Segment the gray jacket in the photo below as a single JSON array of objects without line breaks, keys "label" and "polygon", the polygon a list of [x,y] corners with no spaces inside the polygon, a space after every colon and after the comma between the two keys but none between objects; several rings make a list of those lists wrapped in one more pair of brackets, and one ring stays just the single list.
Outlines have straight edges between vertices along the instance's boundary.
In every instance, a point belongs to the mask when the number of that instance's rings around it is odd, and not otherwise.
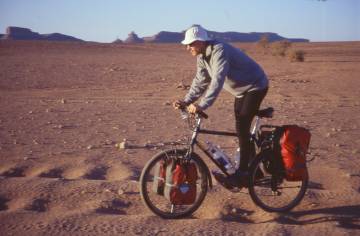
[{"label": "gray jacket", "polygon": [[184,101],[189,104],[194,102],[204,95],[199,104],[200,108],[205,109],[212,105],[223,88],[232,94],[236,97],[242,97],[246,92],[251,91],[264,89],[268,87],[268,80],[262,68],[252,59],[239,49],[227,43],[222,43],[215,41],[209,41],[205,55],[198,55],[197,60],[197,72],[189,91],[186,95]]}]

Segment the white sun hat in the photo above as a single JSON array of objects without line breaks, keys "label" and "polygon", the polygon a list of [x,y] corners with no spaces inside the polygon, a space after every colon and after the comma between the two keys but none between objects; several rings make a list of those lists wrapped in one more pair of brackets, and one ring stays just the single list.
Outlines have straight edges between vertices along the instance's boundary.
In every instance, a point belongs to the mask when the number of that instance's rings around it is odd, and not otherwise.
[{"label": "white sun hat", "polygon": [[188,45],[194,42],[195,41],[209,41],[210,39],[207,34],[207,32],[205,29],[198,25],[195,25],[188,29],[185,34],[185,38],[181,43],[185,45]]}]

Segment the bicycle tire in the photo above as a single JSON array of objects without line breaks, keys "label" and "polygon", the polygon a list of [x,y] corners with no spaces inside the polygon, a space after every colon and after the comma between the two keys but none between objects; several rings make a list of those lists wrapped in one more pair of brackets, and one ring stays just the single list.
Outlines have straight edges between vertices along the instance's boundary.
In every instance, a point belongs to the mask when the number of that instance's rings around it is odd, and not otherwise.
[{"label": "bicycle tire", "polygon": [[[190,215],[198,209],[204,200],[207,193],[208,187],[208,181],[209,173],[208,169],[200,157],[195,153],[191,156],[191,161],[193,161],[197,167],[199,178],[198,177],[199,182],[197,188],[198,186],[199,191],[196,198],[194,203],[190,205],[172,205],[165,197],[155,193],[151,190],[152,178],[152,171],[155,167],[158,162],[167,158],[181,158],[186,154],[186,150],[182,149],[170,149],[159,153],[152,157],[143,168],[140,178],[140,190],[141,198],[144,204],[154,213],[159,216],[163,218],[170,219],[180,218],[185,217]],[[162,202],[160,203],[162,204],[154,202],[156,201]],[[173,211],[174,207],[177,210]]]},{"label": "bicycle tire", "polygon": [[[269,156],[259,153],[256,157],[250,167],[249,172],[250,173],[249,180],[249,193],[254,203],[258,206],[264,210],[268,212],[287,212],[291,210],[299,204],[305,195],[308,185],[308,176],[301,181],[296,182],[292,181],[286,181],[283,174],[275,173],[271,174],[264,165],[265,165],[266,161],[271,161]],[[282,189],[282,192],[276,192],[276,194],[268,194],[272,191],[271,184],[275,182],[277,188]],[[281,201],[287,197],[288,196],[289,200],[285,203],[281,205]],[[259,169],[261,172],[262,177],[259,177]],[[285,191],[289,191],[283,197]]]}]

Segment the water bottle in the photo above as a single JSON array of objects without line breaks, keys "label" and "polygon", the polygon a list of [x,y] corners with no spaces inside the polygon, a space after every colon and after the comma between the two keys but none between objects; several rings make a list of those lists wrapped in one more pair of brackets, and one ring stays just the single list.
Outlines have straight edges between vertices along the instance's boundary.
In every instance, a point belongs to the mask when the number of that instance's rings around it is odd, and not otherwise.
[{"label": "water bottle", "polygon": [[240,163],[240,148],[237,148],[236,152],[235,153],[234,158],[235,170],[239,169]]},{"label": "water bottle", "polygon": [[225,168],[227,173],[229,174],[233,174],[235,173],[235,169],[227,156],[220,148],[216,146],[209,142],[207,142],[209,152],[218,164],[219,164]]}]

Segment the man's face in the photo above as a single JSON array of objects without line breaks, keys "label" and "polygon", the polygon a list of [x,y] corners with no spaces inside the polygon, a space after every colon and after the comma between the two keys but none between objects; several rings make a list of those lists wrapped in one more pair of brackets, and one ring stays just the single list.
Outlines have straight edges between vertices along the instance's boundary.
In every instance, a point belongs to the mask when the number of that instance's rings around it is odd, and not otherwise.
[{"label": "man's face", "polygon": [[190,52],[192,56],[196,56],[205,52],[206,43],[202,41],[194,41],[194,42],[188,45],[187,45],[186,49]]}]

